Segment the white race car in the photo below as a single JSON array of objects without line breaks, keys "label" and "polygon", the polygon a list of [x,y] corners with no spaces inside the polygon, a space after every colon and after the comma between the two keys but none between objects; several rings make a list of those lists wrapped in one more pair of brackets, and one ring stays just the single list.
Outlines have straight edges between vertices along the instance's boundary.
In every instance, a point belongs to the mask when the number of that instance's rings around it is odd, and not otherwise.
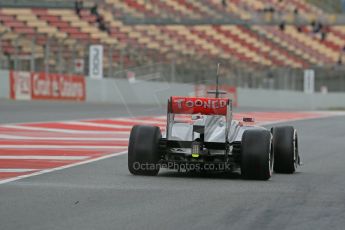
[{"label": "white race car", "polygon": [[173,97],[168,100],[166,133],[163,138],[159,127],[137,125],[132,128],[130,136],[128,154],[128,167],[130,172],[135,175],[157,175],[161,167],[182,170],[228,170],[240,172],[243,177],[247,179],[267,180],[272,176],[271,172],[293,174],[300,163],[300,159],[298,151],[298,141],[296,129],[290,126],[274,127],[269,130],[263,127],[253,125],[253,118],[243,118],[243,121],[232,120],[232,103],[230,99],[222,98]]}]

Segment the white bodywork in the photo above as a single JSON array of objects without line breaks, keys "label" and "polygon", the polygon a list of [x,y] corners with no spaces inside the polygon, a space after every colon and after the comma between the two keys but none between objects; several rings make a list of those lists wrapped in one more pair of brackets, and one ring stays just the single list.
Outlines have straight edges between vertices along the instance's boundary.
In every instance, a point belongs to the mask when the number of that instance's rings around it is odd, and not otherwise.
[{"label": "white bodywork", "polygon": [[168,138],[169,140],[182,141],[193,141],[193,125],[204,126],[205,128],[205,133],[204,142],[212,142],[225,143],[227,140],[229,143],[234,142],[241,141],[242,137],[244,131],[250,129],[266,129],[258,126],[249,125],[251,126],[244,125],[240,125],[240,121],[232,120],[231,122],[229,132],[226,139],[226,122],[224,116],[210,116],[204,115],[199,119],[195,120],[193,124],[187,123],[175,123],[171,124],[171,134]]}]

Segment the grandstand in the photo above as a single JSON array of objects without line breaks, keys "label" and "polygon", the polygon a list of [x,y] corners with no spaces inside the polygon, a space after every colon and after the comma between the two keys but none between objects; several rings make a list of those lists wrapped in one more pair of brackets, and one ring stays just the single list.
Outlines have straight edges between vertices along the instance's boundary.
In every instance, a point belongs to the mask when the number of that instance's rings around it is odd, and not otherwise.
[{"label": "grandstand", "polygon": [[[208,69],[213,70],[216,62],[225,63],[225,72],[231,75],[236,68],[242,69],[242,73],[249,75],[254,71],[262,70],[287,69],[298,70],[306,68],[332,68],[340,64],[345,42],[345,26],[340,25],[332,26],[325,25],[317,32],[313,32],[312,22],[320,18],[331,19],[335,17],[307,1],[299,0],[282,1],[276,0],[229,0],[224,4],[218,0],[202,0],[198,1],[176,0],[108,0],[96,1],[98,5],[97,14],[90,13],[90,8],[94,5],[94,1],[84,1],[83,7],[77,13],[73,1],[18,1],[1,1],[0,18],[0,60],[1,68],[12,68],[19,70],[45,71],[64,73],[73,72],[73,64],[76,59],[88,60],[88,48],[90,44],[101,44],[105,47],[104,64],[105,72],[108,77],[115,76],[115,72],[140,66],[151,66],[157,63],[174,63],[177,73],[186,69]],[[221,24],[187,24],[183,21],[211,20],[233,20],[247,22],[242,25],[225,23]],[[268,21],[277,16],[287,24],[282,27],[269,25],[255,25],[251,22],[263,18]],[[174,24],[125,24],[130,18],[138,20],[154,19],[164,21],[174,20]],[[309,22],[310,25],[295,26],[287,23],[296,17]],[[182,81],[192,81],[183,74],[173,78]],[[209,72],[199,71],[198,75],[209,74]],[[274,9],[274,13],[267,12],[266,8]],[[104,27],[100,26],[99,14]],[[262,71],[263,77],[267,73]]]}]

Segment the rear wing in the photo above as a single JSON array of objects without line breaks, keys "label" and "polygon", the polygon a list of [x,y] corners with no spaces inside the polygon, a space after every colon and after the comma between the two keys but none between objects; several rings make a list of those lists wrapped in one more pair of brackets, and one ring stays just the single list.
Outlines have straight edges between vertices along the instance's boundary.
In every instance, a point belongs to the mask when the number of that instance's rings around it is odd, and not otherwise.
[{"label": "rear wing", "polygon": [[225,117],[226,125],[225,123],[224,141],[227,141],[228,133],[229,133],[232,119],[232,101],[227,98],[216,98],[194,97],[190,97],[172,96],[168,101],[167,115],[167,119],[166,136],[168,141],[172,139],[172,128],[175,122],[174,123],[175,114],[180,114],[191,115],[196,114],[214,116],[221,116]]},{"label": "rear wing", "polygon": [[173,96],[169,99],[168,106],[168,113],[177,114],[191,114],[212,115],[216,115],[227,116],[229,112],[230,103],[231,105],[230,100],[226,98],[213,98],[191,97],[187,97]]}]

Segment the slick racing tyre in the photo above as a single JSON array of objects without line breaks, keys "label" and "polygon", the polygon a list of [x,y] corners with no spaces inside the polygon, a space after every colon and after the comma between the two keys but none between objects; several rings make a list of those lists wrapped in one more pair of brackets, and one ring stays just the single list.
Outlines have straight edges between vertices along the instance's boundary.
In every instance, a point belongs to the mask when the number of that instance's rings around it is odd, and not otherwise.
[{"label": "slick racing tyre", "polygon": [[275,159],[274,166],[274,172],[279,173],[291,174],[295,172],[299,163],[298,145],[298,141],[297,132],[292,126],[284,126],[282,127],[276,127],[272,128],[273,140],[273,150]]},{"label": "slick racing tyre", "polygon": [[130,172],[134,175],[145,175],[154,176],[158,174],[159,170],[159,165],[157,164],[160,159],[160,157],[158,149],[159,141],[161,138],[161,132],[159,127],[151,126],[145,126],[137,125],[132,128],[129,141],[128,156],[128,168]]},{"label": "slick racing tyre", "polygon": [[271,133],[267,130],[247,130],[243,133],[242,140],[241,168],[241,175],[246,179],[263,180],[267,180],[271,177],[273,170],[273,165],[274,159],[272,150]]}]

